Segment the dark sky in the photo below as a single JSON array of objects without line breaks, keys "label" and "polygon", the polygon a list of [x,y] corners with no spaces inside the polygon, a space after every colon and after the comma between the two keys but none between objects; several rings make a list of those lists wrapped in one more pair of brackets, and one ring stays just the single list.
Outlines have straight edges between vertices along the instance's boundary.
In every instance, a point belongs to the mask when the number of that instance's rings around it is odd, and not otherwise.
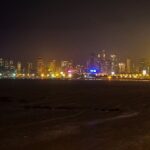
[{"label": "dark sky", "polygon": [[80,1],[55,0],[43,1],[27,1],[22,0],[18,1],[13,0],[9,1],[0,2],[0,56],[4,57],[8,57],[16,59],[21,59],[31,60],[39,56],[46,58],[65,59],[73,59],[77,61],[82,61],[86,59],[91,52],[95,52],[102,49],[105,49],[126,57],[150,57],[150,2],[142,0],[141,1],[135,0],[102,0],[96,1],[92,0]]}]

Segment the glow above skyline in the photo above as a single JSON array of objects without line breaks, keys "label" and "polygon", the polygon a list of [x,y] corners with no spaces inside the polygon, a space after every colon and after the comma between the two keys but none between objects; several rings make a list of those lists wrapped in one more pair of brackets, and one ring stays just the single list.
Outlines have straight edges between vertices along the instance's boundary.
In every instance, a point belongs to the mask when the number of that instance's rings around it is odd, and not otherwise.
[{"label": "glow above skyline", "polygon": [[0,16],[1,20],[0,29],[0,57],[10,57],[27,60],[39,56],[47,58],[49,57],[57,59],[66,59],[70,58],[80,62],[85,61],[91,52],[105,49],[108,51],[113,51],[123,57],[146,57],[150,57],[149,49],[150,49],[149,43],[150,35],[150,23],[149,19],[150,15],[150,11],[149,7],[150,2],[140,1],[121,1],[116,0],[112,1],[105,0],[105,1],[80,2],[76,1],[73,2],[66,0],[61,1],[45,2],[32,2],[34,1],[26,2],[9,2],[11,3],[2,2],[0,8]]}]

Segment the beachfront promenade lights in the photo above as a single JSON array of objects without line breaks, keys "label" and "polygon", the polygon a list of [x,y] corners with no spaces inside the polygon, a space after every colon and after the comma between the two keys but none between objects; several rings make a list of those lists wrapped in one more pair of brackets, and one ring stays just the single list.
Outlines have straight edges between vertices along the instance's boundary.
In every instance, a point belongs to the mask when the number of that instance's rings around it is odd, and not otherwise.
[{"label": "beachfront promenade lights", "polygon": [[41,77],[43,78],[45,76],[42,72]]},{"label": "beachfront promenade lights", "polygon": [[142,74],[144,77],[147,73],[147,71],[145,70],[144,71],[143,69]]},{"label": "beachfront promenade lights", "polygon": [[112,70],[111,75],[115,75],[115,72],[113,71]]},{"label": "beachfront promenade lights", "polygon": [[68,74],[68,77],[71,78],[72,78],[72,74]]}]

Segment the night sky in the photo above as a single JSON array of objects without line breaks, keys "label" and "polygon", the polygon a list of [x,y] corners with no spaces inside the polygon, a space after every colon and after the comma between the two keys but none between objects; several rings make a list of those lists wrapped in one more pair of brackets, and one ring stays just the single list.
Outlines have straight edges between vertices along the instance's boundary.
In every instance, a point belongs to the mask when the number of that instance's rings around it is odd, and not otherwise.
[{"label": "night sky", "polygon": [[72,59],[78,62],[81,62],[87,59],[91,52],[96,52],[99,50],[105,49],[109,52],[113,52],[123,57],[139,58],[144,57],[150,57],[150,2],[141,0],[142,1],[134,0],[105,0],[93,1],[95,0],[87,1],[68,1],[66,0],[62,1],[58,0],[48,1],[27,1],[21,0],[18,2],[13,0],[11,1],[5,1],[0,3],[0,56],[3,57],[25,60],[32,60],[39,56],[40,56],[46,59]]}]

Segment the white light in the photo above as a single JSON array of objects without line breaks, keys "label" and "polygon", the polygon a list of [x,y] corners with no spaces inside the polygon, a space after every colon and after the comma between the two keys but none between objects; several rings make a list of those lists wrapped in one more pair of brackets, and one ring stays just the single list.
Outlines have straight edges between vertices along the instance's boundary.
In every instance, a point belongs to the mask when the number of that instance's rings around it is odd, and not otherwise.
[{"label": "white light", "polygon": [[16,77],[16,74],[15,73],[11,74],[14,76],[12,77]]},{"label": "white light", "polygon": [[41,75],[42,79],[44,76],[43,72]]},{"label": "white light", "polygon": [[51,77],[54,78],[55,78],[55,74],[51,74]]},{"label": "white light", "polygon": [[146,70],[143,70],[142,73],[144,76],[147,74]]},{"label": "white light", "polygon": [[2,73],[0,73],[0,76],[2,76]]},{"label": "white light", "polygon": [[115,75],[115,72],[111,72],[111,75]]},{"label": "white light", "polygon": [[68,74],[68,77],[71,78],[72,78],[72,74]]}]

